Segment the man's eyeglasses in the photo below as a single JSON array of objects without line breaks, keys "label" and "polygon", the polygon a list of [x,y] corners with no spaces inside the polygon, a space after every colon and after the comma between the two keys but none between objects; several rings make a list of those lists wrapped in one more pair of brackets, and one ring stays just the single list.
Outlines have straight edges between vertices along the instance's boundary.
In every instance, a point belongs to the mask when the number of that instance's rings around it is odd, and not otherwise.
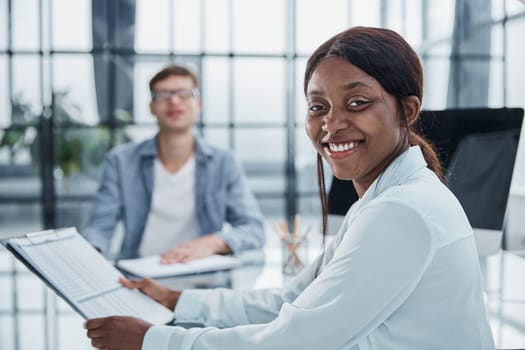
[{"label": "man's eyeglasses", "polygon": [[198,89],[194,88],[195,89],[187,89],[167,90],[151,91],[152,100],[157,101],[168,101],[174,96],[176,96],[182,100],[186,100],[193,97],[198,97],[199,93]]}]

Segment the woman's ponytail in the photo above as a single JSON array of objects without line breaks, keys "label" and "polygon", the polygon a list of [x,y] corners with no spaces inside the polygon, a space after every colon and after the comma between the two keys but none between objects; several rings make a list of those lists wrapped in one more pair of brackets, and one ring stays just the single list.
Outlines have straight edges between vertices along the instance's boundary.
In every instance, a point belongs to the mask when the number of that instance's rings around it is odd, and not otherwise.
[{"label": "woman's ponytail", "polygon": [[417,133],[413,130],[409,130],[409,145],[417,145],[421,147],[425,160],[427,163],[429,168],[444,182],[443,172],[443,168],[442,167],[436,151],[429,141],[428,141],[422,136]]}]

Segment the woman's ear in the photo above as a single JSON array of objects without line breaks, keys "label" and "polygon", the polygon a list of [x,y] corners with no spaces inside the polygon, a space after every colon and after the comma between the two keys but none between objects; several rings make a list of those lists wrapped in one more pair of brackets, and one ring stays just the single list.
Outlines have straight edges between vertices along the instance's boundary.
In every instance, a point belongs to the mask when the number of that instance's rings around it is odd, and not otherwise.
[{"label": "woman's ear", "polygon": [[419,98],[419,97],[412,95],[405,98],[403,104],[404,102],[405,111],[406,113],[408,126],[410,126],[415,123],[419,116],[421,106],[421,102]]}]

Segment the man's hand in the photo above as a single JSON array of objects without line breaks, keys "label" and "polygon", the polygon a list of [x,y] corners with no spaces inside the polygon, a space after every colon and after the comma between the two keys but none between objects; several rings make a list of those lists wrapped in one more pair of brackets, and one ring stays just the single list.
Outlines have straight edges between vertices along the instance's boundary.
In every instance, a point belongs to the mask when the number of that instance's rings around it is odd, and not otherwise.
[{"label": "man's hand", "polygon": [[84,326],[87,330],[87,335],[91,340],[92,346],[98,349],[127,350],[140,350],[142,346],[143,341],[146,331],[153,325],[142,320],[136,318],[124,316],[113,316],[111,317],[92,319],[85,322]]},{"label": "man's hand", "polygon": [[228,254],[232,253],[230,247],[219,237],[215,235],[206,235],[197,239],[184,243],[178,245],[161,255],[161,264],[172,264],[182,262],[187,262],[195,259],[209,256],[213,254]]},{"label": "man's hand", "polygon": [[124,278],[120,277],[118,282],[124,286],[130,289],[139,289],[140,291],[171,310],[174,310],[177,302],[182,292],[178,291],[172,290],[155,281],[151,279],[144,279],[131,281]]}]

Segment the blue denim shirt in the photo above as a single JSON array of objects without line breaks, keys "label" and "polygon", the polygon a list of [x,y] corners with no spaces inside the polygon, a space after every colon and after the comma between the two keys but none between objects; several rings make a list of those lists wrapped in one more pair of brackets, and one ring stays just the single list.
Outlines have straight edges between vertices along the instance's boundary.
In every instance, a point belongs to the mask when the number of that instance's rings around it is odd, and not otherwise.
[{"label": "blue denim shirt", "polygon": [[[106,157],[101,182],[88,223],[81,233],[107,256],[117,222],[122,219],[125,233],[119,258],[132,258],[137,256],[150,208],[152,195],[154,174],[154,161],[157,156],[156,137],[140,143],[131,143],[115,147]],[[195,136],[196,177],[195,182],[195,206],[199,235],[215,233],[225,241],[235,254],[248,249],[261,248],[264,243],[263,218],[255,198],[247,186],[244,174],[240,165],[230,152],[212,146]],[[231,228],[223,230],[224,222],[231,224]]]}]

